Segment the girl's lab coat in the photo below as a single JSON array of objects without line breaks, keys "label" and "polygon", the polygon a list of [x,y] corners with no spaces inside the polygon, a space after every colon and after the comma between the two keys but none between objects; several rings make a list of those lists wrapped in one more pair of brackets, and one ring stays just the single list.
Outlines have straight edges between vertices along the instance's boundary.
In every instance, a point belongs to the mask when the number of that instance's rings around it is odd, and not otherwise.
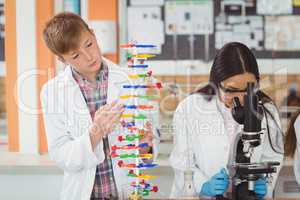
[{"label": "girl's lab coat", "polygon": [[300,186],[300,115],[299,115],[296,120],[294,124],[295,133],[296,133],[297,142],[295,155],[294,160],[294,171],[296,179],[296,180]]},{"label": "girl's lab coat", "polygon": [[[41,98],[48,144],[49,154],[50,156],[64,172],[63,183],[61,195],[61,199],[66,200],[86,200],[90,199],[95,177],[96,167],[98,164],[104,161],[105,155],[103,149],[103,141],[100,142],[93,152],[88,131],[89,126],[93,123],[86,103],[79,87],[72,75],[71,68],[68,66],[62,73],[44,85],[41,94]],[[107,102],[109,103],[117,99],[120,94],[121,83],[128,82],[126,70],[117,66],[108,60],[104,59],[108,66],[109,70]],[[113,169],[120,200],[122,196],[123,186],[128,185],[126,175],[126,171],[117,167],[117,160],[113,159]],[[115,131],[109,135],[109,143],[114,144],[119,132]]]},{"label": "girl's lab coat", "polygon": [[[219,108],[220,101],[215,97],[210,101],[206,101],[201,94],[194,94],[189,96],[179,104],[174,116],[174,148],[170,157],[170,162],[175,174],[172,191],[171,192],[171,197],[175,198],[181,196],[184,183],[184,179],[183,172],[189,168],[194,171],[194,175],[193,180],[195,189],[198,195],[199,194],[203,183],[209,180],[214,175],[219,172],[222,168],[227,166],[229,158],[231,145],[230,139],[224,127],[224,120]],[[272,151],[266,133],[262,137],[262,144],[255,149],[252,158],[252,162],[269,161],[275,161],[282,162],[283,156]],[[275,137],[277,129],[272,120],[268,116],[268,120],[272,141],[276,141],[274,137]],[[278,124],[280,124],[278,112],[274,106],[270,104],[264,105],[269,109],[274,116]],[[277,178],[277,173],[272,184],[269,189],[269,196],[271,194]],[[262,128],[266,127],[265,119],[263,119]],[[282,147],[282,141],[280,145]]]}]

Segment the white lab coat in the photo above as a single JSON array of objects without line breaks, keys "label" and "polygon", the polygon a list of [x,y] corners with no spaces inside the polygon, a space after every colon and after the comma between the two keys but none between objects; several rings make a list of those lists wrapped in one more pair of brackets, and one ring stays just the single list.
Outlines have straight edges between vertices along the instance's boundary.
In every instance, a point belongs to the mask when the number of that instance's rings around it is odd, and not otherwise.
[{"label": "white lab coat", "polygon": [[300,186],[300,115],[299,115],[296,120],[294,124],[295,134],[296,134],[297,142],[295,154],[294,159],[294,172],[296,179],[296,180]]},{"label": "white lab coat", "polygon": [[[88,131],[92,121],[87,105],[79,87],[72,75],[71,67],[67,66],[63,72],[45,84],[42,89],[41,96],[42,105],[50,158],[54,160],[57,164],[64,171],[63,184],[61,194],[61,200],[86,200],[90,199],[95,177],[96,167],[99,163],[103,162],[105,157],[103,149],[103,142],[101,141],[93,152]],[[107,102],[109,103],[117,99],[120,94],[121,89],[121,85],[128,81],[126,68],[120,68],[108,60],[103,58],[107,64],[109,70],[108,87]],[[115,158],[113,160],[113,169],[120,199],[121,199],[123,187],[129,184],[126,175],[126,170],[118,168]],[[110,145],[114,144],[120,131],[116,131],[108,136]]]},{"label": "white lab coat", "polygon": [[[190,167],[194,172],[193,180],[195,189],[198,195],[199,194],[203,183],[207,181],[224,167],[228,164],[230,148],[231,144],[224,125],[224,120],[218,108],[217,103],[219,100],[215,97],[210,101],[206,101],[201,94],[194,94],[189,96],[180,103],[176,110],[174,117],[174,146],[170,158],[170,162],[174,170],[175,175],[171,195],[172,198],[180,197],[184,183],[183,172]],[[283,155],[274,153],[271,148],[267,138],[267,133],[262,138],[262,145],[258,146],[254,151],[252,162],[265,161],[277,161],[282,162],[283,158]],[[279,116],[275,107],[268,103],[266,106],[273,114],[279,125],[280,123]],[[278,130],[269,116],[268,121],[272,138],[275,134],[273,132]],[[269,189],[270,196],[274,187],[278,173]],[[262,128],[266,127],[265,119],[263,119]]]}]

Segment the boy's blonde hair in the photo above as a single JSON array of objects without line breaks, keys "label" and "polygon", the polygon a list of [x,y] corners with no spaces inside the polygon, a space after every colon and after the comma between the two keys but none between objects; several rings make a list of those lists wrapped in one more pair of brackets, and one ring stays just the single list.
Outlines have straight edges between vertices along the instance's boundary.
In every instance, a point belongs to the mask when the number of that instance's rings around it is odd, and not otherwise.
[{"label": "boy's blonde hair", "polygon": [[43,38],[47,46],[52,52],[58,56],[60,56],[78,48],[80,37],[82,32],[87,31],[91,32],[86,22],[79,16],[73,13],[69,12],[63,12],[56,15],[47,22],[43,31]]}]

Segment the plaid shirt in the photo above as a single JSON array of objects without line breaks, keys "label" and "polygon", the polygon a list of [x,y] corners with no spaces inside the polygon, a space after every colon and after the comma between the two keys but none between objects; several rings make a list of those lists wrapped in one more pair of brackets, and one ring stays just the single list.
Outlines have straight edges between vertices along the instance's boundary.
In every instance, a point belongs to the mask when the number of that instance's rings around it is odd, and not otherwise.
[{"label": "plaid shirt", "polygon": [[[72,67],[73,76],[79,86],[84,97],[90,112],[92,119],[94,119],[95,111],[100,107],[106,104],[107,94],[108,72],[108,68],[106,64],[102,63],[101,69],[98,73],[96,79],[96,83],[92,83],[90,82]],[[103,147],[105,154],[105,158],[104,162],[99,164],[96,169],[96,173],[94,185],[93,190],[91,195],[91,199],[110,199],[117,198],[117,191],[114,177],[111,157],[109,152],[110,152],[108,140],[106,137],[103,141],[104,147]]]}]

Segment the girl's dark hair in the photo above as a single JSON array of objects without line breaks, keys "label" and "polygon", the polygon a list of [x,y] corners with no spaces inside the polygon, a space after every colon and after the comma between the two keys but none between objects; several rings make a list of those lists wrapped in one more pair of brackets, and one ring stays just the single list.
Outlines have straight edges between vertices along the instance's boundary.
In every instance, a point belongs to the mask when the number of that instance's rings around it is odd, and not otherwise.
[{"label": "girl's dark hair", "polygon": [[[247,73],[245,72],[252,73],[256,78],[258,84],[260,80],[260,78],[257,61],[255,57],[249,48],[245,45],[241,43],[235,42],[231,42],[223,46],[217,53],[214,60],[210,73],[209,84],[198,90],[196,93],[201,93],[209,102],[215,94],[216,96],[216,89],[218,89],[221,82],[233,76],[240,74]],[[268,102],[272,102],[272,99],[263,92],[259,90],[257,94],[260,100],[264,103]]]},{"label": "girl's dark hair", "polygon": [[[212,99],[218,92],[221,82],[233,76],[246,73],[250,73],[254,75],[259,86],[260,76],[257,62],[255,57],[249,48],[245,45],[241,43],[236,42],[232,42],[228,43],[220,49],[215,57],[210,73],[209,84],[198,90],[196,93],[201,93],[207,101],[211,101]],[[263,109],[267,123],[268,137],[272,150],[276,153],[283,154],[283,152],[279,151],[274,148],[273,143],[271,139],[267,117],[268,114],[274,122],[278,130],[276,132],[276,142],[278,137],[282,138],[283,134],[281,130],[280,126],[273,115],[264,105],[266,103],[271,103],[277,108],[270,97],[259,89],[256,93],[263,106]],[[277,141],[281,142],[281,139]],[[280,133],[282,135],[277,135]]]},{"label": "girl's dark hair", "polygon": [[286,157],[290,157],[293,158],[294,156],[297,144],[297,140],[295,131],[294,124],[297,118],[300,114],[300,110],[299,109],[291,118],[288,127],[287,132],[285,137],[284,150],[284,154]]}]

